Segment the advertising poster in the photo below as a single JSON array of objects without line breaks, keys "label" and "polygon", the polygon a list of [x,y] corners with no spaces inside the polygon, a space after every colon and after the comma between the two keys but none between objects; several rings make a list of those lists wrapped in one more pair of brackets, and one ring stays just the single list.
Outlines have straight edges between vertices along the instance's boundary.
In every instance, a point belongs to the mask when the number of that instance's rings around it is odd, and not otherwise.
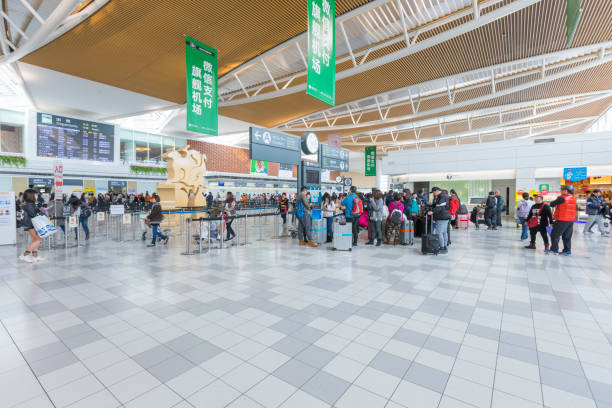
[{"label": "advertising poster", "polygon": [[308,0],[308,59],[307,82],[307,94],[312,96],[332,106],[335,104],[335,73],[336,69],[335,58],[335,0]]},{"label": "advertising poster", "polygon": [[563,175],[563,179],[569,181],[579,181],[587,179],[587,168],[585,167],[577,167],[575,168],[564,168]]},{"label": "advertising poster", "polygon": [[217,50],[186,36],[185,38],[186,48],[186,101],[187,111],[186,130],[217,136],[218,133],[217,78]]},{"label": "advertising poster", "polygon": [[123,205],[111,205],[110,208],[110,214],[113,215],[123,215],[125,211],[125,209]]},{"label": "advertising poster", "polygon": [[63,164],[61,160],[56,160],[54,163],[54,190],[57,197],[60,198],[63,193]]},{"label": "advertising poster", "polygon": [[250,169],[251,174],[261,174],[268,175],[268,161],[256,160],[251,160],[251,171]]}]

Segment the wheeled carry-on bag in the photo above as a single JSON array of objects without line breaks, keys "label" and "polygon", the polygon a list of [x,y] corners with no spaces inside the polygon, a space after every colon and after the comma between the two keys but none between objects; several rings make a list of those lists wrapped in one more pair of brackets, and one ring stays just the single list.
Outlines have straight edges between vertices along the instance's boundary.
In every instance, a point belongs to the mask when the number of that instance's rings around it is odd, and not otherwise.
[{"label": "wheeled carry-on bag", "polygon": [[400,245],[413,245],[414,229],[414,225],[413,220],[407,219],[402,222],[400,230],[399,241]]},{"label": "wheeled carry-on bag", "polygon": [[312,239],[318,244],[322,244],[326,242],[327,238],[327,229],[326,225],[328,220],[324,219],[312,219],[312,229],[311,227],[312,234]]},{"label": "wheeled carry-on bag", "polygon": [[[440,245],[439,238],[437,234],[424,234],[421,239],[422,247],[422,254],[426,255],[431,254],[438,255],[440,249]],[[426,231],[427,229],[428,217],[425,217]]]},{"label": "wheeled carry-on bag", "polygon": [[470,220],[469,219],[469,215],[467,214],[457,214],[456,217],[456,228],[459,229],[468,229]]},{"label": "wheeled carry-on bag", "polygon": [[352,224],[349,222],[343,223],[345,224],[340,223],[338,218],[334,219],[333,232],[333,239],[332,246],[334,250],[352,251]]}]

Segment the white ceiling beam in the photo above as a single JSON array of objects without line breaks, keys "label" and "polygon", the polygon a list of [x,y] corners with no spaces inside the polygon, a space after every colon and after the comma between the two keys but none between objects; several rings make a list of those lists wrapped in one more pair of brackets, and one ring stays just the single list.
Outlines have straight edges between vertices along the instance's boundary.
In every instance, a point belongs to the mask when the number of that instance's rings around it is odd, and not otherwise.
[{"label": "white ceiling beam", "polygon": [[0,16],[2,16],[9,24],[9,29],[15,29],[21,36],[27,40],[29,39],[29,37],[6,13],[0,8]]},{"label": "white ceiling beam", "polygon": [[262,57],[261,62],[269,77],[274,87],[278,92],[279,88],[267,65],[265,61]]},{"label": "white ceiling beam", "polygon": [[339,25],[341,29],[342,34],[350,56],[354,67],[358,66],[357,65],[355,57],[347,35],[346,32],[343,22],[340,22]]},{"label": "white ceiling beam", "polygon": [[402,0],[396,0],[396,5],[399,13],[403,31],[405,44],[406,44],[406,47],[410,47],[411,45],[408,33],[407,25],[405,20],[404,9],[402,4]]},{"label": "white ceiling beam", "polygon": [[45,21],[35,9],[31,6],[27,0],[20,0],[20,1],[29,12],[33,15],[35,19],[39,21],[39,23],[44,24]]}]

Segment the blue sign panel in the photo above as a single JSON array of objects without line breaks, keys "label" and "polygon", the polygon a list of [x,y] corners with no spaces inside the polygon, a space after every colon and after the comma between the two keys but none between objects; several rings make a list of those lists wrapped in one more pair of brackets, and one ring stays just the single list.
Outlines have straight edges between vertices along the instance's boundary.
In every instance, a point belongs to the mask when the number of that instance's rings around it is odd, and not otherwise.
[{"label": "blue sign panel", "polygon": [[564,168],[563,176],[564,180],[571,181],[579,181],[587,179],[587,167],[579,167],[575,168]]}]

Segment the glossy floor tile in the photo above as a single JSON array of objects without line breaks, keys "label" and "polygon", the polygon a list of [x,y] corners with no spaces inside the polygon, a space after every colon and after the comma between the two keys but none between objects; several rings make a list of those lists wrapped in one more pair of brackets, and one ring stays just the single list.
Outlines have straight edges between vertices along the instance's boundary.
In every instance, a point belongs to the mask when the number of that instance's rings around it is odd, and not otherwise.
[{"label": "glossy floor tile", "polygon": [[0,405],[7,408],[18,407],[180,407],[403,408],[524,407],[612,408],[612,242],[598,236],[583,236],[576,227],[572,257],[561,257],[524,249],[516,229],[508,227],[500,231],[453,231],[449,255],[421,256],[419,238],[411,247],[371,247],[361,244],[351,252],[335,252],[326,247],[302,248],[292,239],[251,240],[249,245],[186,256],[176,240],[170,247],[145,248],[141,241],[120,243],[95,239],[78,249],[43,251],[45,261],[35,265],[19,263],[17,247],[0,247]]}]

